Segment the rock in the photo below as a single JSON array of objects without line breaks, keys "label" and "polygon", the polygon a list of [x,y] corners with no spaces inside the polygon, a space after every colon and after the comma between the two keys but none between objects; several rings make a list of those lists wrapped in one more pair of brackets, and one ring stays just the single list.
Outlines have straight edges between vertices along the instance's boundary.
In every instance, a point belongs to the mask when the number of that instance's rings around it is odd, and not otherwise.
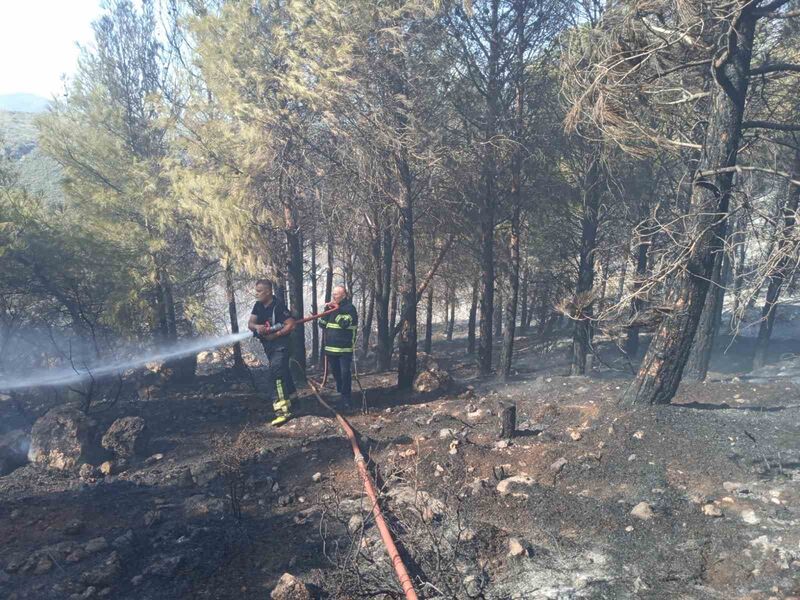
[{"label": "rock", "polygon": [[290,505],[294,500],[293,494],[285,494],[287,495],[282,495],[278,497],[277,502],[278,506],[283,507]]},{"label": "rock", "polygon": [[523,474],[506,478],[499,482],[496,488],[501,496],[511,495],[515,497],[526,498],[529,496],[525,491],[533,488],[538,483],[528,475]]},{"label": "rock", "polygon": [[448,428],[444,428],[439,431],[439,438],[442,439],[446,439],[450,438],[455,437],[455,431],[452,429]]},{"label": "rock", "polygon": [[80,466],[79,475],[82,480],[90,480],[94,478],[95,474],[95,467],[90,464],[86,463]]},{"label": "rock", "polygon": [[747,486],[741,483],[735,482],[725,481],[722,485],[725,490],[730,493],[734,493],[747,494],[748,492]]},{"label": "rock", "polygon": [[565,457],[561,457],[550,465],[550,470],[556,474],[560,473],[563,469],[568,463],[567,459]]},{"label": "rock", "polygon": [[452,383],[452,378],[448,372],[441,368],[435,360],[429,355],[425,353],[418,353],[417,361],[420,371],[414,381],[413,388],[418,393],[426,393],[442,391],[446,390]]},{"label": "rock", "polygon": [[61,407],[49,411],[35,422],[32,429],[28,457],[31,462],[44,465],[53,469],[64,470],[73,468],[84,459],[89,448],[90,430],[93,423],[88,417],[78,410],[67,407]]},{"label": "rock", "polygon": [[322,475],[320,472],[316,472],[312,477],[312,481],[315,483],[319,483],[322,479]]},{"label": "rock", "polygon": [[36,563],[36,565],[33,570],[34,575],[40,575],[48,572],[52,569],[53,565],[52,561],[49,557],[45,556],[41,556]]},{"label": "rock", "polygon": [[574,441],[578,441],[582,439],[582,434],[580,431],[574,430],[570,432],[570,438]]},{"label": "rock", "polygon": [[111,461],[105,461],[100,465],[99,469],[101,474],[105,476],[109,476],[113,474],[115,470],[114,467],[114,463]]},{"label": "rock", "polygon": [[82,546],[81,548],[77,548],[67,555],[65,559],[67,563],[76,563],[81,561],[85,559],[88,555]]},{"label": "rock", "polygon": [[740,516],[743,521],[748,524],[755,525],[760,523],[760,519],[755,513],[752,509],[746,509],[741,512]]},{"label": "rock", "polygon": [[155,560],[145,569],[144,574],[168,578],[172,578],[183,563],[184,561],[184,557],[180,555],[168,557],[160,557]]},{"label": "rock", "polygon": [[84,522],[79,519],[72,519],[64,526],[63,532],[67,535],[76,535],[82,532],[84,527]]},{"label": "rock", "polygon": [[200,517],[220,514],[224,512],[225,508],[225,504],[222,499],[209,497],[202,495],[197,495],[187,498],[184,502],[184,511],[187,518]]},{"label": "rock", "polygon": [[0,476],[6,475],[27,463],[30,444],[29,436],[23,430],[13,430],[0,436]]},{"label": "rock", "polygon": [[161,453],[157,453],[152,455],[145,460],[145,465],[149,466],[154,464],[157,462],[161,461],[164,457],[165,456]]},{"label": "rock", "polygon": [[487,479],[483,479],[477,478],[473,482],[469,484],[468,488],[472,496],[477,496],[481,494],[490,487]]},{"label": "rock", "polygon": [[443,502],[435,498],[427,492],[422,490],[418,490],[410,486],[399,486],[388,491],[388,495],[394,502],[412,509],[419,513],[425,522],[429,522],[434,520],[445,513],[446,508]]},{"label": "rock", "polygon": [[722,517],[722,512],[714,503],[704,504],[702,511],[706,516],[715,517]]},{"label": "rock", "polygon": [[144,514],[143,520],[146,527],[150,527],[158,523],[161,519],[161,515],[160,511],[156,510],[151,510]]},{"label": "rock", "polygon": [[112,547],[118,550],[124,551],[132,547],[134,540],[134,535],[132,530],[128,530],[127,532],[119,536],[112,541]]},{"label": "rock", "polygon": [[89,554],[94,554],[103,551],[107,549],[109,545],[107,541],[104,537],[99,537],[88,541],[84,546],[84,550]]},{"label": "rock", "polygon": [[190,467],[191,476],[194,483],[198,486],[202,487],[208,485],[221,475],[221,466],[219,462],[213,460],[197,464]]},{"label": "rock", "polygon": [[630,514],[633,516],[642,520],[648,520],[654,517],[654,513],[651,507],[648,503],[643,501],[639,503],[631,510]]},{"label": "rock", "polygon": [[305,584],[300,580],[288,573],[284,573],[281,577],[277,585],[271,593],[269,597],[273,600],[312,600],[313,596]]},{"label": "rock", "polygon": [[99,586],[105,586],[114,583],[118,578],[122,571],[122,567],[120,555],[115,551],[110,554],[108,558],[95,568],[83,573],[80,578],[81,582],[88,585]]},{"label": "rock", "polygon": [[520,556],[527,555],[527,551],[525,547],[522,542],[518,539],[513,537],[508,539],[508,545],[509,549],[508,556],[512,557],[516,557]]},{"label": "rock", "polygon": [[505,449],[509,447],[510,446],[510,442],[509,441],[504,439],[505,440],[500,440],[496,442],[495,441],[494,447],[497,449]]},{"label": "rock", "polygon": [[351,535],[356,533],[361,530],[364,524],[364,521],[361,515],[355,514],[351,516],[348,522],[348,530]]},{"label": "rock", "polygon": [[119,457],[129,459],[135,456],[144,456],[148,442],[148,433],[145,421],[142,417],[134,416],[128,416],[115,420],[104,435],[101,442],[102,446]]}]

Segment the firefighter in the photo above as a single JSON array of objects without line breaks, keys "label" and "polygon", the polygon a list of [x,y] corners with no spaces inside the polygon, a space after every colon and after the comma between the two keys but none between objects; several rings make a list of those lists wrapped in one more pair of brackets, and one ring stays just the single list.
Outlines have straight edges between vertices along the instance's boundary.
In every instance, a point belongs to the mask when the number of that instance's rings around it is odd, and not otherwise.
[{"label": "firefighter", "polygon": [[336,286],[332,292],[332,302],[338,305],[338,309],[334,312],[319,319],[319,326],[324,329],[324,351],[334,376],[337,390],[340,394],[343,407],[347,409],[352,408],[351,399],[352,376],[351,371],[354,347],[358,323],[358,319],[356,310],[343,286]]},{"label": "firefighter", "polygon": [[247,326],[261,342],[269,363],[267,375],[269,395],[272,400],[275,417],[270,423],[276,427],[282,425],[291,419],[291,399],[296,390],[289,367],[289,335],[294,327],[295,321],[291,316],[283,301],[273,295],[273,283],[267,279],[259,279],[256,283],[255,290],[256,300]]}]

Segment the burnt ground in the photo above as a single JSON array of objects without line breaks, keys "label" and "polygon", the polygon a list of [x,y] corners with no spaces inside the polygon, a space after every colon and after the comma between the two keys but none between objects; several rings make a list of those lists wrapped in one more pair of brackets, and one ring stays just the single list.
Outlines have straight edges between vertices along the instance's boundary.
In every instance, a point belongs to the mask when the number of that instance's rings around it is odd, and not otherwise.
[{"label": "burnt ground", "polygon": [[[709,382],[685,384],[672,405],[631,411],[617,402],[632,375],[613,349],[605,347],[590,377],[567,377],[566,340],[520,339],[517,372],[510,383],[476,380],[462,341],[435,343],[434,355],[456,380],[445,394],[400,394],[392,389],[394,374],[362,374],[370,414],[349,414],[384,496],[384,506],[422,598],[787,598],[800,595],[800,382],[791,376],[748,378],[750,344],[742,339],[714,360]],[[110,406],[98,405],[92,415],[99,436],[117,416],[142,415],[152,435],[147,459],[135,460],[121,473],[104,477],[27,465],[0,479],[0,594],[4,598],[266,598],[284,571],[301,578],[320,598],[399,598],[390,566],[378,538],[345,437],[308,392],[301,392],[300,417],[277,431],[265,425],[270,412],[249,383],[223,372],[201,377],[190,387],[173,387],[146,400],[120,400]],[[29,425],[53,402],[43,397],[0,404],[2,430]],[[500,409],[513,402],[517,409],[518,435],[509,442],[498,441]],[[776,356],[800,351],[800,345],[782,341],[774,350]]]}]

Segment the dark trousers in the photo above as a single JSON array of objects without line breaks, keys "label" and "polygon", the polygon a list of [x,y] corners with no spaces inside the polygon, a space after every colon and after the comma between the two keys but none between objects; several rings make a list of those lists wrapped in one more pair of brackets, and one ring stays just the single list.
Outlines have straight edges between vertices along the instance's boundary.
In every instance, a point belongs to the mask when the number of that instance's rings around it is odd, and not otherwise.
[{"label": "dark trousers", "polygon": [[328,354],[327,358],[336,383],[336,389],[341,395],[343,400],[349,402],[351,398],[352,378],[351,368],[352,364],[352,353],[344,353],[342,354]]},{"label": "dark trousers", "polygon": [[289,348],[284,346],[270,348],[264,347],[269,362],[269,366],[267,372],[267,388],[269,396],[273,403],[273,408],[278,412],[288,412],[291,406],[289,400],[290,396],[295,393],[296,389],[289,367]]}]

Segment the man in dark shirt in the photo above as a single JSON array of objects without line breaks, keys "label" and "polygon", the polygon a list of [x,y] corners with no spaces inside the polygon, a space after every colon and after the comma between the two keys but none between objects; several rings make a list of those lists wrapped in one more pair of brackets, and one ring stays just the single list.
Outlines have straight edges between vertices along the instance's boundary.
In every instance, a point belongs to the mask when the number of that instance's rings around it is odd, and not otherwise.
[{"label": "man in dark shirt", "polygon": [[282,301],[273,295],[273,285],[270,280],[261,279],[256,282],[256,302],[252,310],[248,325],[249,329],[260,339],[269,362],[268,373],[268,387],[276,417],[270,422],[274,426],[281,426],[291,418],[291,397],[296,391],[289,367],[289,335],[294,327],[295,321]]}]

